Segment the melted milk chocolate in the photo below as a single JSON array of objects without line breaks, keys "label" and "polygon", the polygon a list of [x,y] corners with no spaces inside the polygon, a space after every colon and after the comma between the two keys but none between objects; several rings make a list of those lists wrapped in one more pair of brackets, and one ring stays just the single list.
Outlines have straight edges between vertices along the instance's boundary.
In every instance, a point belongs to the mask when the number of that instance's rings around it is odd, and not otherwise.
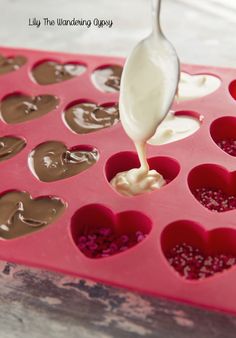
[{"label": "melted milk chocolate", "polygon": [[33,76],[37,83],[41,85],[45,85],[57,83],[71,79],[77,76],[82,74],[86,69],[86,67],[82,65],[76,64],[62,64],[52,61],[47,61],[42,63],[41,63],[34,68],[33,68],[32,72]]},{"label": "melted milk chocolate", "polygon": [[112,126],[118,122],[119,118],[118,105],[116,104],[109,106],[100,106],[93,103],[79,103],[67,109],[64,116],[67,124],[71,130],[79,134],[88,133]]},{"label": "melted milk chocolate", "polygon": [[42,144],[36,147],[31,153],[29,159],[29,164],[31,169],[38,179],[44,182],[50,182],[59,180],[67,178],[76,175],[92,166],[98,159],[98,152],[96,149],[90,150],[86,150],[78,149],[68,150],[64,144],[60,142],[56,141],[50,141]]},{"label": "melted milk chocolate", "polygon": [[123,68],[121,66],[115,65],[111,65],[106,67],[95,70],[92,77],[94,83],[97,88],[105,92],[118,92],[120,89],[120,82]]},{"label": "melted milk chocolate", "polygon": [[6,123],[13,124],[19,123],[34,119],[44,115],[51,111],[57,107],[59,103],[59,99],[57,97],[50,95],[42,95],[33,97],[25,95],[19,94],[15,94],[5,97],[0,104],[0,109],[1,115],[3,119]]},{"label": "melted milk chocolate", "polygon": [[0,197],[0,237],[6,239],[11,239],[34,232],[50,224],[60,217],[66,206],[59,198],[53,197],[41,197],[34,199],[26,192],[12,191],[5,194]]},{"label": "melted milk chocolate", "polygon": [[6,136],[4,137],[0,137],[0,161],[3,161],[8,159],[14,156],[20,152],[26,145],[26,143],[23,139],[16,137],[10,136]]},{"label": "melted milk chocolate", "polygon": [[8,58],[1,55],[0,56],[0,75],[1,75],[14,71],[18,69],[22,66],[27,62],[27,60],[26,58],[22,56],[8,57]]}]

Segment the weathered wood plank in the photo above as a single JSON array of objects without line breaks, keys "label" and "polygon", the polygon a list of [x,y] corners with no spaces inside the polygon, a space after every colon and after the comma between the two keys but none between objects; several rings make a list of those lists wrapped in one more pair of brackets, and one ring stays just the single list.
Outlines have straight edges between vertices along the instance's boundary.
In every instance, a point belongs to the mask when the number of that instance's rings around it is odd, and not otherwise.
[{"label": "weathered wood plank", "polygon": [[112,337],[123,338],[143,337],[156,338],[212,338],[235,338],[236,332],[236,317],[226,315],[222,313],[212,312],[165,300],[129,292],[86,280],[66,276],[24,267],[9,263],[2,263],[0,277],[0,328],[4,338],[18,337],[31,338],[51,337],[60,338],[64,337],[71,338],[75,337],[88,338],[108,338]]}]

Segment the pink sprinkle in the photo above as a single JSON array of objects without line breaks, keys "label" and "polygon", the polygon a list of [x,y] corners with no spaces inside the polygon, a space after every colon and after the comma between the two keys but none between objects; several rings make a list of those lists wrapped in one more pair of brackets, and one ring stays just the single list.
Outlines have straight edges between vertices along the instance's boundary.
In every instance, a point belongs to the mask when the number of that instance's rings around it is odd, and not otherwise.
[{"label": "pink sprinkle", "polygon": [[123,251],[127,250],[138,243],[144,239],[148,235],[138,230],[135,234],[130,234],[116,235],[112,228],[108,227],[98,227],[91,230],[90,233],[85,235],[83,234],[78,237],[78,246],[81,251],[87,256],[91,258],[96,258],[107,257]]}]

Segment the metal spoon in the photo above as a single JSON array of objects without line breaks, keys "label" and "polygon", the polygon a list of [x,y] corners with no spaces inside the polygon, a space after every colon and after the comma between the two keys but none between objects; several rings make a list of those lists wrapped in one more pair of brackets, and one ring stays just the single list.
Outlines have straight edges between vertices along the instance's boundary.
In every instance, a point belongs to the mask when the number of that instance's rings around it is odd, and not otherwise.
[{"label": "metal spoon", "polygon": [[134,141],[139,154],[143,158],[140,158],[141,165],[145,166],[145,158],[143,150],[147,140],[153,136],[158,126],[166,116],[172,104],[177,90],[180,74],[180,69],[178,57],[174,48],[170,42],[163,35],[160,23],[160,12],[161,0],[152,0],[152,11],[153,29],[150,35],[136,45],[127,60],[124,67],[121,82],[119,106],[121,122],[128,136]]}]

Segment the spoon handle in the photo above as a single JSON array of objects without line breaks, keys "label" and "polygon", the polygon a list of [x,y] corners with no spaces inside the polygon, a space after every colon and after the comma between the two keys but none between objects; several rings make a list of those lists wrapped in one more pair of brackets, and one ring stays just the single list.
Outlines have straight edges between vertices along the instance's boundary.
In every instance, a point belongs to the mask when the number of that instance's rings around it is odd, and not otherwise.
[{"label": "spoon handle", "polygon": [[155,34],[162,33],[161,29],[160,20],[160,14],[161,4],[161,0],[151,0],[152,2],[152,11],[153,29],[153,33]]}]

